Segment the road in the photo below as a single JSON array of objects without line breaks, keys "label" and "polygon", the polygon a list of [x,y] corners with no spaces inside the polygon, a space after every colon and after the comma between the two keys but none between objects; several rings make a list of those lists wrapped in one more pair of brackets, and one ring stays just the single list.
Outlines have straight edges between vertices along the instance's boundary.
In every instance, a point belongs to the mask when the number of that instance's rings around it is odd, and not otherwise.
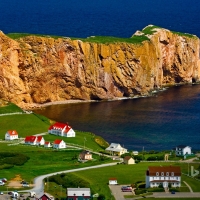
[{"label": "road", "polygon": [[48,174],[37,177],[34,180],[34,186],[35,184],[34,188],[33,188],[29,190],[25,190],[21,192],[28,192],[32,191],[36,192],[37,197],[38,196],[42,195],[44,191],[44,187],[43,180],[48,177],[58,174],[64,173],[68,173],[73,172],[87,170],[97,168],[99,168],[111,166],[118,164],[116,163],[107,163],[109,164],[104,164],[93,166],[81,168],[69,170],[61,171]]}]

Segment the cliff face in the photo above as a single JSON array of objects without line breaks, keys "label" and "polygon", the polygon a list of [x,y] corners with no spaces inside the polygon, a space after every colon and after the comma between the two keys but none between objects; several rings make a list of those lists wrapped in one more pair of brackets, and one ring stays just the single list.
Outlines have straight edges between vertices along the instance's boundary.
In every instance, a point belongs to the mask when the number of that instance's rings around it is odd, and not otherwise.
[{"label": "cliff face", "polygon": [[44,103],[54,101],[60,101],[72,99],[81,99],[85,100],[94,99],[108,99],[120,97],[129,97],[137,95],[146,95],[153,90],[160,88],[166,85],[172,85],[178,83],[187,83],[198,82],[200,78],[199,43],[199,39],[195,36],[191,37],[173,33],[168,30],[159,28],[155,32],[148,36],[149,40],[144,41],[140,44],[124,43],[125,42],[104,44],[87,42],[83,42],[79,40],[72,40],[65,38],[54,39],[50,37],[44,37],[28,36],[13,40],[0,32],[0,98],[11,101],[22,107],[32,103]]}]

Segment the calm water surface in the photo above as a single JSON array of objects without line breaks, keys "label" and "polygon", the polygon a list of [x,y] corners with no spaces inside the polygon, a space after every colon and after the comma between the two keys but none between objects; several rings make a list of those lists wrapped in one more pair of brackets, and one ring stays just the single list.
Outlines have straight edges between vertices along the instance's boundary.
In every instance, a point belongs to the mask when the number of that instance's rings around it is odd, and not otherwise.
[{"label": "calm water surface", "polygon": [[189,145],[194,149],[200,149],[200,85],[188,85],[171,88],[152,97],[115,101],[89,103],[85,103],[49,106],[42,110],[35,111],[57,121],[68,122],[76,130],[89,131],[102,136],[109,142],[117,142],[130,150],[142,150],[143,146],[145,150],[161,150],[170,149],[177,145],[184,144]]}]

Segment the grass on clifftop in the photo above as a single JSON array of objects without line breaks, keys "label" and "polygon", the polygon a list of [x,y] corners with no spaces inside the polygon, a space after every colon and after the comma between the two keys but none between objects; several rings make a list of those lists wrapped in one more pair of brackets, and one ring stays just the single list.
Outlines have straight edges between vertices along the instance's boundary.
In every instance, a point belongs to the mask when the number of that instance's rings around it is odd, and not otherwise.
[{"label": "grass on clifftop", "polygon": [[16,105],[15,104],[3,101],[0,101],[0,114],[13,113],[19,112],[23,112],[23,110]]}]

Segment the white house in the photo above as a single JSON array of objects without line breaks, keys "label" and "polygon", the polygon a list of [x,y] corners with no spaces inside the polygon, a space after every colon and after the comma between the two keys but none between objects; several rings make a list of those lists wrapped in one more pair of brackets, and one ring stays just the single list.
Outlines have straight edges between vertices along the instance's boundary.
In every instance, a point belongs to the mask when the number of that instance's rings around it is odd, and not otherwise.
[{"label": "white house", "polygon": [[43,137],[41,136],[37,136],[36,145],[44,145],[45,143],[45,141]]},{"label": "white house", "polygon": [[88,151],[85,150],[83,151],[79,154],[79,159],[84,160],[92,160],[92,154]]},{"label": "white house", "polygon": [[49,127],[48,132],[50,134],[59,135],[57,136],[71,137],[75,137],[75,133],[73,129],[68,124],[56,122],[57,123],[55,123]]},{"label": "white house", "polygon": [[113,177],[109,178],[109,185],[117,185],[118,183],[117,184],[117,179]]},{"label": "white house", "polygon": [[51,147],[51,143],[47,141],[45,141],[44,147],[48,147],[47,148]]},{"label": "white house", "polygon": [[176,156],[182,156],[189,155],[193,152],[191,152],[191,147],[184,145],[180,145],[175,148],[175,152]]},{"label": "white house", "polygon": [[66,148],[66,143],[62,140],[56,139],[53,144],[53,148],[60,149]]},{"label": "white house", "polygon": [[35,136],[26,136],[25,140],[25,144],[34,145],[36,145],[37,139],[37,137]]},{"label": "white house", "polygon": [[90,188],[67,188],[67,200],[79,200],[77,199],[86,200],[90,200],[91,198],[91,193]]},{"label": "white house", "polygon": [[122,145],[115,143],[111,143],[110,146],[105,149],[105,150],[111,154],[112,155],[121,155],[125,153],[127,153],[127,149],[126,149],[120,146]]},{"label": "white house", "polygon": [[5,140],[11,140],[18,139],[18,134],[16,130],[8,130],[5,135]]},{"label": "white house", "polygon": [[130,156],[125,156],[123,160],[124,164],[135,164],[135,160]]},{"label": "white house", "polygon": [[43,137],[41,136],[26,136],[25,140],[25,144],[34,145],[44,145],[45,143],[45,141]]},{"label": "white house", "polygon": [[181,170],[180,166],[150,166],[146,172],[146,188],[153,187],[157,187],[160,185],[161,185],[165,188],[169,188],[168,187],[170,183],[172,187],[180,187],[181,185]]},{"label": "white house", "polygon": [[140,153],[137,151],[133,151],[132,154],[134,155],[138,155]]}]

